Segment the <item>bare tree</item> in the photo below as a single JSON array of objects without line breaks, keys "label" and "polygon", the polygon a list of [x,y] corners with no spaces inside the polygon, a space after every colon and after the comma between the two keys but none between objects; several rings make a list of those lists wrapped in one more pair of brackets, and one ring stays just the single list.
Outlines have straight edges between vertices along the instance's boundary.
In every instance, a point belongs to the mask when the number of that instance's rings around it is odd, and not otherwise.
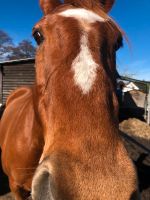
[{"label": "bare tree", "polygon": [[13,45],[12,38],[5,32],[1,30],[0,31],[0,60],[3,60],[5,55],[9,52],[10,52],[11,48]]},{"label": "bare tree", "polygon": [[19,44],[15,46],[12,39],[7,33],[2,30],[0,30],[0,61],[8,60],[21,59],[30,58],[35,56],[35,48],[32,43],[32,42],[28,40],[24,40],[19,43]]},{"label": "bare tree", "polygon": [[19,46],[12,47],[11,52],[7,57],[7,59],[11,60],[16,59],[20,59],[31,58],[35,56],[35,48],[32,44],[31,41],[27,40],[24,40],[17,45]]}]

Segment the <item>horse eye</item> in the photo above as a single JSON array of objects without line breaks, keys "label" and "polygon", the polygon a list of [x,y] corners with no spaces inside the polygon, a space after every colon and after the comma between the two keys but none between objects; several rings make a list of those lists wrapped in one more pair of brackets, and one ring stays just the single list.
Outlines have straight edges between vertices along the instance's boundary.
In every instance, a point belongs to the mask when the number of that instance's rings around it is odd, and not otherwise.
[{"label": "horse eye", "polygon": [[44,40],[44,38],[40,31],[36,30],[38,31],[34,31],[33,36],[37,44],[40,45]]}]

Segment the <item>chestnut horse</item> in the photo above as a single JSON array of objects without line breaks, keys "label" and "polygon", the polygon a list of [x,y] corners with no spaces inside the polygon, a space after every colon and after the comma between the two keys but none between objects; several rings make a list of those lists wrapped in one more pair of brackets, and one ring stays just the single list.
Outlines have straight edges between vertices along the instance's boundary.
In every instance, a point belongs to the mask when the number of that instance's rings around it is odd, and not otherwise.
[{"label": "chestnut horse", "polygon": [[118,124],[118,104],[115,91],[116,51],[122,45],[122,33],[119,28],[111,18],[107,15],[115,0],[67,0],[63,3],[58,0],[41,0],[40,4],[45,16],[37,23],[33,29],[33,35],[38,44],[36,56],[36,81],[33,88],[25,87],[16,90],[9,97],[6,104],[6,109],[2,118],[0,128],[0,144],[2,151],[2,158],[3,168],[9,179],[10,187],[15,196],[16,200],[25,200],[31,194],[33,200],[125,200],[138,199],[137,190],[137,182],[136,173],[133,165],[127,154],[119,135]]}]

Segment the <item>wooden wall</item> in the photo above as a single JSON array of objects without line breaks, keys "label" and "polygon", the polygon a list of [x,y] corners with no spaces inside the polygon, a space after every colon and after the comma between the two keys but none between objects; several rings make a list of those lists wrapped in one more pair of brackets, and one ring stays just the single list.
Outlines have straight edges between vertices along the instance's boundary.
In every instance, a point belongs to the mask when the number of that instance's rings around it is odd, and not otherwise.
[{"label": "wooden wall", "polygon": [[21,86],[24,86],[33,85],[35,78],[35,74],[34,61],[23,61],[25,62],[7,63],[1,64],[0,77],[0,103],[5,104],[7,98],[10,93],[17,88]]},{"label": "wooden wall", "polygon": [[3,67],[4,66],[0,65],[0,104],[2,104],[2,91],[3,79],[2,70],[3,72]]}]

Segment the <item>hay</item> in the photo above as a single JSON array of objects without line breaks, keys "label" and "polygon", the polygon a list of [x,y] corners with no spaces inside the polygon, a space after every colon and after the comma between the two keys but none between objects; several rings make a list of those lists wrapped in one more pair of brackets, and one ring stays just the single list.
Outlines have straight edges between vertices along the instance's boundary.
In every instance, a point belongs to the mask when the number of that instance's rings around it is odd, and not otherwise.
[{"label": "hay", "polygon": [[120,130],[135,139],[149,149],[150,149],[150,126],[147,124],[146,123],[134,118],[131,119],[130,119],[123,121],[120,125]]},{"label": "hay", "polygon": [[129,119],[124,121],[120,124],[120,129],[125,132],[126,132],[131,135],[139,137],[146,139],[150,141],[150,126],[147,124],[146,123],[134,118],[131,118],[133,119]]},{"label": "hay", "polygon": [[[147,124],[137,119],[134,118],[123,121],[124,122],[120,123],[120,131],[124,133],[132,138],[136,141],[144,146],[148,149],[150,149],[150,126]],[[130,157],[135,161],[138,159],[141,154],[146,153],[148,152],[144,150],[144,149],[137,145],[133,143],[133,142],[126,138],[123,138],[124,143],[128,152]],[[144,200],[149,200],[150,198],[150,187],[146,189],[141,193],[141,199]],[[148,166],[150,166],[150,155],[147,154],[147,156],[143,162],[143,164],[145,164]]]},{"label": "hay", "polygon": [[2,196],[0,196],[0,200],[14,200],[14,198],[12,194],[10,193]]}]

